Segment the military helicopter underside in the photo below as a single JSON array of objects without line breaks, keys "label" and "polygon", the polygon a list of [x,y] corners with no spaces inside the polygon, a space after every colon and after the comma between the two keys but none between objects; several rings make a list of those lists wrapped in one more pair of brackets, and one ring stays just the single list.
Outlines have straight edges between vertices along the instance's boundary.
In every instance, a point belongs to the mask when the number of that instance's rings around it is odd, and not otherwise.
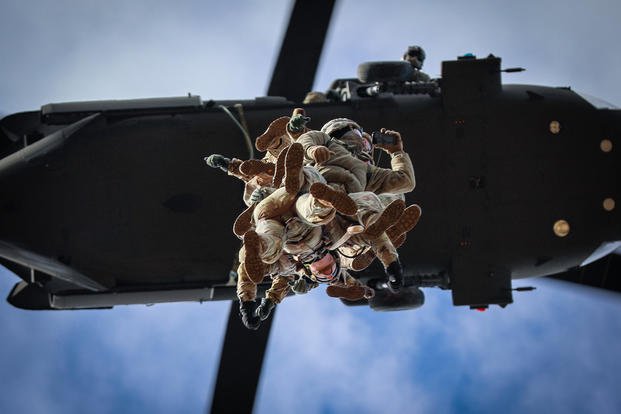
[{"label": "military helicopter underside", "polygon": [[[2,120],[5,152],[15,151],[0,161],[3,212],[0,251],[4,264],[25,280],[12,290],[9,301],[16,306],[31,309],[102,308],[125,304],[235,299],[235,259],[240,243],[230,232],[231,223],[242,208],[240,182],[205,169],[201,156],[215,152],[248,159],[253,155],[244,127],[252,138],[260,134],[271,119],[290,113],[295,105],[284,98],[269,97],[243,101],[202,101],[198,95],[178,98],[50,104],[38,111],[13,115]],[[481,307],[512,303],[511,279],[556,274],[605,256],[618,246],[618,210],[605,208],[616,192],[615,155],[603,149],[605,138],[618,134],[619,110],[598,110],[571,90],[527,85],[500,85],[500,59],[490,55],[484,59],[467,58],[443,63],[443,77],[436,88],[397,88],[390,82],[335,81],[341,90],[334,101],[305,105],[315,127],[336,116],[356,119],[370,131],[389,124],[400,131],[415,163],[418,184],[415,192],[407,195],[407,203],[420,203],[424,217],[400,250],[406,270],[406,288],[400,296],[384,292],[369,305],[378,310],[416,308],[425,301],[419,287],[452,289],[454,304]],[[381,291],[383,269],[377,264],[356,276]],[[556,228],[564,223],[570,230],[563,236]],[[376,90],[376,95],[354,92]]]}]

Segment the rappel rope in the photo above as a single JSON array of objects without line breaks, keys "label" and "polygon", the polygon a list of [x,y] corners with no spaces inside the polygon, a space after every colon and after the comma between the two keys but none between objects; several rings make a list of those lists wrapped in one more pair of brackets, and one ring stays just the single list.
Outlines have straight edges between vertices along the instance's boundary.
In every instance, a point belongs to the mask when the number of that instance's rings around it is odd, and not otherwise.
[{"label": "rappel rope", "polygon": [[251,140],[249,135],[246,121],[244,113],[241,104],[235,104],[238,113],[242,121],[242,123],[239,122],[234,115],[230,112],[228,108],[223,105],[218,105],[219,108],[223,110],[236,125],[241,131],[245,139],[246,144],[249,154],[249,159],[254,159],[254,148]]}]

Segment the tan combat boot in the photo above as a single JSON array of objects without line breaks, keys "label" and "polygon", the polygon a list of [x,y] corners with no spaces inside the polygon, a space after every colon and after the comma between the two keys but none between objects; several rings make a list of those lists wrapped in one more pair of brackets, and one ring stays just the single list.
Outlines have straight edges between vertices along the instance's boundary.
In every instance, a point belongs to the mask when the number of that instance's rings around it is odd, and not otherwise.
[{"label": "tan combat boot", "polygon": [[263,279],[265,275],[265,266],[260,256],[262,247],[259,235],[253,230],[248,230],[243,237],[245,252],[244,264],[245,270],[250,279],[256,284],[259,284]]},{"label": "tan combat boot", "polygon": [[255,142],[255,146],[259,151],[264,152],[268,150],[275,142],[279,138],[287,134],[287,125],[291,117],[283,116],[271,122],[267,129],[263,134],[256,138]]},{"label": "tan combat boot", "polygon": [[351,264],[352,270],[357,271],[361,271],[367,268],[373,261],[376,257],[375,253],[371,250],[368,250],[367,252],[360,254],[354,258]]},{"label": "tan combat boot", "polygon": [[275,189],[280,187],[285,174],[285,160],[288,149],[288,147],[280,152],[277,158],[275,169],[273,177],[272,185]]},{"label": "tan combat boot", "polygon": [[402,214],[406,204],[401,200],[394,200],[383,210],[372,224],[367,227],[364,233],[364,236],[370,239],[376,239],[390,227],[395,224]]},{"label": "tan combat boot", "polygon": [[346,193],[335,189],[326,184],[316,182],[311,185],[309,191],[312,196],[323,204],[333,208],[339,213],[350,216],[355,214],[357,210],[357,205]]},{"label": "tan combat boot", "polygon": [[331,297],[344,299],[350,301],[356,301],[364,298],[367,293],[365,287],[359,285],[349,286],[331,285],[326,288],[326,293]]},{"label": "tan combat boot", "polygon": [[274,175],[275,165],[274,163],[253,159],[244,161],[239,168],[242,173],[248,176],[253,177],[259,174],[264,173],[270,175]]},{"label": "tan combat boot", "polygon": [[302,186],[303,176],[302,170],[304,158],[304,150],[301,144],[297,143],[293,143],[287,150],[285,161],[285,171],[284,180],[287,193],[292,194],[297,194]]},{"label": "tan combat boot", "polygon": [[396,223],[386,230],[388,236],[397,248],[396,240],[402,235],[404,235],[415,227],[419,220],[422,212],[421,208],[418,205],[414,204],[407,207],[403,212],[403,213]]},{"label": "tan combat boot", "polygon": [[241,237],[252,227],[252,217],[256,204],[253,204],[247,208],[240,214],[239,214],[234,223],[233,227],[233,231],[236,236]]}]

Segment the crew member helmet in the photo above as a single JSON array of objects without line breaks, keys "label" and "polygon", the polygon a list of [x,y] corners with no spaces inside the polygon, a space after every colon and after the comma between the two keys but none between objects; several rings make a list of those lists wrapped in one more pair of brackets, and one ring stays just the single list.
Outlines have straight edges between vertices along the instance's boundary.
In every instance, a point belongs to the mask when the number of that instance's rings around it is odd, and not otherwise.
[{"label": "crew member helmet", "polygon": [[409,46],[402,58],[402,60],[410,62],[411,65],[417,69],[421,69],[423,65],[426,55],[422,47],[415,45],[413,46]]}]

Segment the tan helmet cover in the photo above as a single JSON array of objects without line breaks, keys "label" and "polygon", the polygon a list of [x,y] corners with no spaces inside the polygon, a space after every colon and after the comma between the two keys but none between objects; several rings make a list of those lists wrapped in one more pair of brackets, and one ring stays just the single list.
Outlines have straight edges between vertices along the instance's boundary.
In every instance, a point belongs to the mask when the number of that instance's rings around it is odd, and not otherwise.
[{"label": "tan helmet cover", "polygon": [[354,121],[350,119],[346,118],[338,118],[328,121],[321,129],[321,131],[329,135],[336,131],[346,128],[351,127],[362,130],[362,128]]}]

